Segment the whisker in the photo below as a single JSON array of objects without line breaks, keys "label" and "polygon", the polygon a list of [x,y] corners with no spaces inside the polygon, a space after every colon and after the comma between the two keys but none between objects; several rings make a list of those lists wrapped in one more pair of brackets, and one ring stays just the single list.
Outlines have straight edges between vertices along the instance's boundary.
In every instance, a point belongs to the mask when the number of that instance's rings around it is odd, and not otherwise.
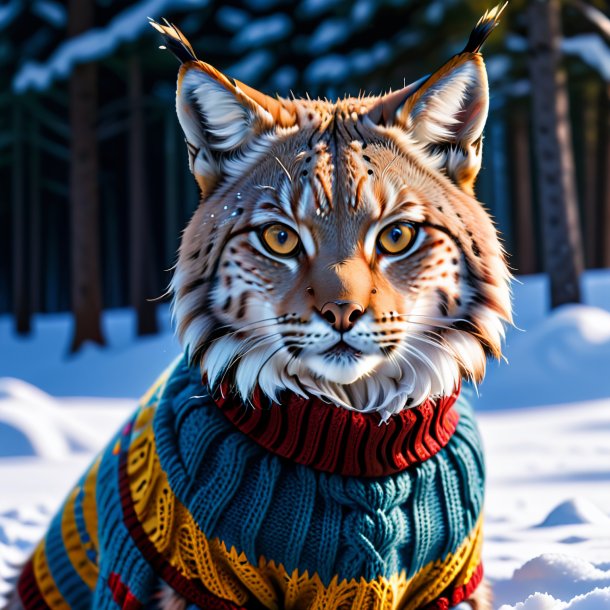
[{"label": "whisker", "polygon": [[[245,342],[245,347],[248,348],[244,351],[238,351],[225,366],[220,381],[221,386],[224,381],[226,376],[237,362],[245,357],[250,353],[261,346],[265,346],[265,342],[271,345],[278,341],[282,341],[284,337],[279,333],[275,333],[272,335],[267,335],[250,342]],[[280,335],[279,338],[272,339],[275,335]]]},{"label": "whisker", "polygon": [[[242,332],[248,331],[254,331],[273,326],[273,324],[277,322],[281,316],[277,316],[248,323],[230,332],[223,333],[222,335],[206,342],[206,349],[210,347],[219,340],[231,337]],[[224,328],[231,328],[231,323],[218,327],[218,331]],[[263,322],[269,322],[269,324],[263,324]],[[253,326],[257,324],[260,326]]]},{"label": "whisker", "polygon": [[454,323],[459,322],[468,323],[472,324],[472,321],[465,318],[442,317],[425,314],[411,313],[397,313],[399,314],[394,314],[394,318],[407,318],[418,317],[416,318],[431,320],[436,322],[438,321],[446,323]]},{"label": "whisker", "polygon": [[410,369],[414,379],[418,376],[417,375],[415,369],[413,365],[404,354],[401,353],[400,350],[395,350],[397,351],[393,352],[395,356],[403,360],[407,365]]},{"label": "whisker", "polygon": [[461,366],[463,370],[467,370],[464,362],[462,358],[449,344],[445,343],[441,343],[437,341],[432,338],[426,338],[418,334],[414,334],[410,337],[412,341],[413,340],[419,341],[430,346],[439,348],[449,356],[457,361]]},{"label": "whisker", "polygon": [[288,178],[290,183],[292,183],[292,177],[287,169],[280,159],[276,156],[274,156],[274,158],[280,166],[285,173]]},{"label": "whisker", "polygon": [[434,372],[441,387],[443,383],[443,379],[437,366],[423,353],[419,350],[413,346],[404,344],[402,347],[405,350],[411,355],[420,360],[424,365],[428,366],[430,370]]}]

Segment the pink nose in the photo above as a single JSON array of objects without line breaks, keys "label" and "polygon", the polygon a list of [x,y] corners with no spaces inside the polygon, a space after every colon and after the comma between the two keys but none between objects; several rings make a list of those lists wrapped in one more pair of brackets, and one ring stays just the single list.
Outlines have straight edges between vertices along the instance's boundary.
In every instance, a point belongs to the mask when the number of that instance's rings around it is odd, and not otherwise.
[{"label": "pink nose", "polygon": [[364,308],[357,303],[349,301],[331,301],[324,304],[320,311],[321,315],[339,332],[345,332],[351,329],[355,323],[364,313]]}]

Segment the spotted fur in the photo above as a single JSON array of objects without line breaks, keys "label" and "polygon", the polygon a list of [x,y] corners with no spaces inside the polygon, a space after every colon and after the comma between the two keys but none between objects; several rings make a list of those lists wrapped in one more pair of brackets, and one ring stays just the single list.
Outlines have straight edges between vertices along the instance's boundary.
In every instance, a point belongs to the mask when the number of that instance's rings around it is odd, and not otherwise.
[{"label": "spotted fur", "polygon": [[[178,76],[177,112],[187,140],[191,169],[201,189],[203,198],[184,234],[173,281],[173,311],[182,343],[213,387],[228,375],[246,401],[257,385],[272,399],[285,388],[302,395],[316,395],[345,408],[380,412],[385,418],[430,396],[450,394],[462,378],[481,380],[487,356],[500,356],[504,322],[510,321],[509,274],[500,242],[488,213],[473,195],[473,184],[481,165],[482,134],[488,108],[487,77],[479,48],[497,21],[501,8],[487,12],[474,30],[465,50],[451,59],[435,73],[402,90],[379,97],[350,97],[336,101],[269,98],[196,59],[191,47],[174,26],[155,24],[183,63]],[[302,246],[297,257],[284,258],[271,254],[261,241],[261,228],[279,221],[298,233]],[[376,239],[383,228],[396,221],[411,223],[418,230],[414,245],[404,254],[391,257],[380,252]],[[355,302],[365,311],[350,330],[341,334],[320,314],[325,302]],[[333,349],[342,340],[349,348]]]}]

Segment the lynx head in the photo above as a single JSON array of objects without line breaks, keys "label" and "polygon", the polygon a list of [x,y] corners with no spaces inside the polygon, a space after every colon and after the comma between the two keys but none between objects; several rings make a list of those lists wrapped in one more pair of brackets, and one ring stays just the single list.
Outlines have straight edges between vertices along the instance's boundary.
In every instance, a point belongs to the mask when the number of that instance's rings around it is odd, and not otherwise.
[{"label": "lynx head", "polygon": [[484,375],[486,355],[500,356],[504,321],[510,321],[509,274],[493,222],[473,194],[473,184],[481,164],[482,134],[488,107],[487,78],[479,48],[496,23],[501,9],[495,8],[479,21],[466,47],[437,72],[401,90],[378,97],[345,98],[337,101],[270,98],[197,60],[188,42],[174,26],[154,24],[182,63],[178,77],[177,113],[186,137],[192,172],[202,192],[202,200],[184,234],[172,286],[178,331],[191,360],[198,363],[214,388],[228,373],[237,390],[246,401],[256,386],[273,399],[284,389],[362,411],[378,411],[384,417],[431,397],[452,393],[463,377],[478,380]]}]

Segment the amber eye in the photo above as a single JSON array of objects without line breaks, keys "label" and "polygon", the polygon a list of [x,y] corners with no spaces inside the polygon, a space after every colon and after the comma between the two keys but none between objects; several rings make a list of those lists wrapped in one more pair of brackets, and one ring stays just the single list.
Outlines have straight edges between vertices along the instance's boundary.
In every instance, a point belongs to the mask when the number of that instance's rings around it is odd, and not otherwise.
[{"label": "amber eye", "polygon": [[382,253],[393,255],[397,255],[406,251],[412,244],[415,238],[417,232],[414,226],[408,223],[393,223],[384,228],[379,234],[377,240],[377,244]]},{"label": "amber eye", "polygon": [[265,227],[262,231],[261,235],[261,239],[266,248],[275,254],[282,256],[293,256],[299,251],[300,243],[300,239],[294,230],[284,224],[276,223]]}]

